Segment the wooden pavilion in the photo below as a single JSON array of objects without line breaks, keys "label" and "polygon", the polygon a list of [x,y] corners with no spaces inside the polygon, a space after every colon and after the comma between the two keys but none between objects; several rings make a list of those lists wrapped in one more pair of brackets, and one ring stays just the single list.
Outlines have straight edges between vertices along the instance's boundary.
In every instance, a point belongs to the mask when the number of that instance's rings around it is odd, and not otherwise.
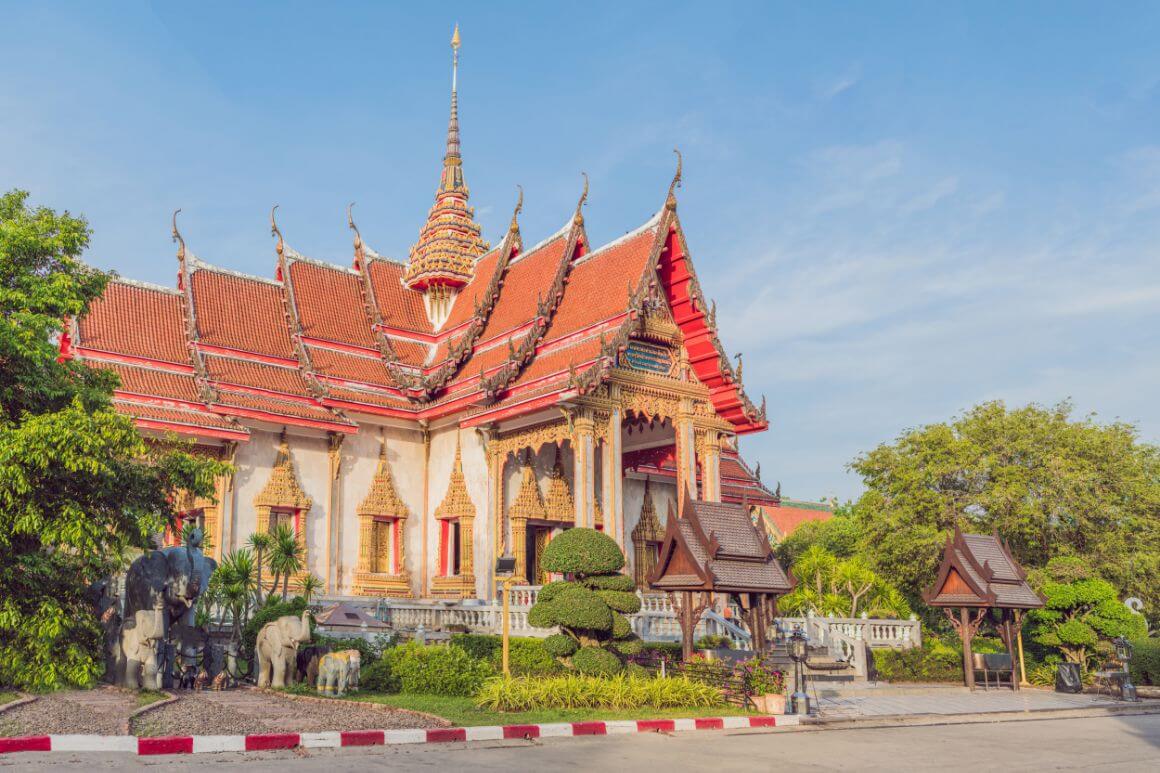
[{"label": "wooden pavilion", "polygon": [[777,598],[791,590],[794,583],[775,558],[767,535],[759,522],[755,524],[745,504],[702,501],[684,496],[679,519],[671,509],[656,566],[648,580],[651,588],[669,594],[681,625],[683,657],[692,656],[695,629],[701,615],[713,602],[714,594],[726,594],[735,598],[744,613],[746,624],[751,633],[755,653],[764,650],[767,643],[767,628],[775,617]]},{"label": "wooden pavilion", "polygon": [[935,584],[922,595],[928,605],[942,608],[962,640],[965,685],[973,690],[975,686],[975,666],[972,655],[971,642],[983,622],[990,618],[1008,651],[1012,666],[1012,689],[1019,689],[1018,680],[1014,677],[1015,645],[1027,610],[1044,607],[1044,599],[1031,588],[1026,579],[1026,572],[1013,557],[1006,542],[996,534],[988,535],[963,534],[956,525],[953,536],[948,536]]}]

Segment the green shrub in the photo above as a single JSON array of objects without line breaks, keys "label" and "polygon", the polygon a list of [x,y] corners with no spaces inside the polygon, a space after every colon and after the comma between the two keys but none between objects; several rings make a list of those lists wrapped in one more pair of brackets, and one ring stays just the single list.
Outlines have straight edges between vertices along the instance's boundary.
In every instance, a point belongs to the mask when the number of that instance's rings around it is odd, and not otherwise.
[{"label": "green shrub", "polygon": [[1160,639],[1154,638],[1141,638],[1132,640],[1133,650],[1133,656],[1130,665],[1131,679],[1138,684],[1160,686]]},{"label": "green shrub", "polygon": [[600,676],[611,676],[623,670],[623,664],[617,656],[610,651],[597,647],[584,647],[572,656],[572,666],[582,674]]},{"label": "green shrub", "polygon": [[913,648],[901,650],[878,650],[873,653],[875,667],[880,680],[895,682],[952,682],[961,681],[963,677],[961,650],[947,645],[933,637],[925,639],[921,648]]},{"label": "green shrub", "polygon": [[316,633],[313,638],[313,644],[330,646],[332,651],[337,651],[354,649],[360,652],[361,663],[369,663],[379,660],[384,650],[394,646],[393,638],[383,635],[376,636],[370,642],[359,637],[349,638],[338,638]]},{"label": "green shrub", "polygon": [[[518,637],[510,639],[509,668],[513,676],[547,676],[560,673],[564,668],[545,647],[544,640],[533,638]],[[502,645],[492,656],[491,661],[494,668],[498,673],[502,668]]]},{"label": "green shrub", "polygon": [[566,658],[571,656],[577,651],[578,647],[576,640],[565,634],[553,634],[543,640],[543,646],[546,652],[552,656],[558,658]]},{"label": "green shrub", "polygon": [[634,579],[628,575],[620,574],[607,574],[585,577],[579,580],[581,584],[593,590],[603,590],[630,593],[635,596],[636,586]]},{"label": "green shrub", "polygon": [[681,642],[643,642],[642,649],[645,652],[658,652],[666,656],[670,659],[680,659],[683,654]]},{"label": "green shrub", "polygon": [[623,656],[631,656],[641,654],[644,650],[644,642],[635,636],[633,637],[616,641],[611,644],[612,648]]},{"label": "green shrub", "polygon": [[401,689],[401,684],[399,679],[392,669],[392,665],[389,659],[383,658],[372,662],[362,668],[360,678],[360,690],[383,693],[398,693]]},{"label": "green shrub", "polygon": [[[476,700],[477,706],[492,711],[525,711],[541,709],[566,709],[589,708],[617,710],[644,708],[708,708],[723,705],[723,700],[718,688],[681,677],[653,678],[620,675],[609,678],[571,674],[555,677],[534,679],[522,678],[489,680],[481,689]],[[606,655],[610,653],[595,649]]]},{"label": "green shrub", "polygon": [[450,643],[461,648],[478,660],[490,660],[495,652],[499,651],[502,647],[502,637],[494,635],[480,634],[453,634],[450,639]]},{"label": "green shrub", "polygon": [[648,669],[641,665],[636,663],[627,663],[625,672],[627,676],[634,678],[645,679],[649,679],[653,678],[653,674]]},{"label": "green shrub", "polygon": [[726,636],[717,634],[709,634],[702,637],[695,642],[695,649],[732,649],[732,643]]},{"label": "green shrub", "polygon": [[490,664],[472,657],[466,650],[454,645],[420,645],[413,642],[386,651],[380,662],[385,662],[391,678],[398,680],[399,690],[404,693],[461,696],[472,696],[486,679],[494,675],[494,670]]},{"label": "green shrub", "polygon": [[580,577],[618,572],[625,564],[625,558],[619,547],[612,538],[594,529],[574,528],[566,531],[552,539],[543,553],[542,562],[543,568],[550,572],[564,574],[574,574]]},{"label": "green shrub", "polygon": [[641,600],[636,594],[622,591],[610,590],[598,590],[594,592],[601,599],[614,611],[626,614],[633,614],[640,611],[641,605]]}]

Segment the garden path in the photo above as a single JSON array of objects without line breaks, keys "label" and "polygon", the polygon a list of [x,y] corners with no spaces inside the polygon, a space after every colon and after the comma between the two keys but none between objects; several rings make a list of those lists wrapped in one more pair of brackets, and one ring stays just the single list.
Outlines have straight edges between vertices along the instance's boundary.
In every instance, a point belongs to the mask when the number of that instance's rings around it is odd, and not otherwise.
[{"label": "garden path", "polygon": [[70,690],[40,696],[36,701],[19,706],[0,715],[0,736],[31,734],[102,734],[119,735],[127,732],[130,714],[138,707],[138,699],[135,693],[108,686],[102,686],[89,690]]}]

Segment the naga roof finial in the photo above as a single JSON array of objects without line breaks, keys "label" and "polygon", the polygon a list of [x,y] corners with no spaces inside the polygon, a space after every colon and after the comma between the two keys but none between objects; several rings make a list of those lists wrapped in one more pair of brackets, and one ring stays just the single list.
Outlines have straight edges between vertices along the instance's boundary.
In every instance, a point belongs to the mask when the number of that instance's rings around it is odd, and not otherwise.
[{"label": "naga roof finial", "polygon": [[182,210],[179,208],[174,211],[172,218],[172,238],[174,242],[180,244],[177,255],[180,260],[184,260],[186,256],[186,246],[184,240],[177,227],[177,216]]},{"label": "naga roof finial", "polygon": [[519,230],[518,221],[518,216],[522,211],[524,195],[522,185],[517,184],[518,191],[519,191],[517,203],[514,210],[509,227],[509,232],[516,232]]},{"label": "naga roof finial", "polygon": [[352,211],[355,202],[349,203],[347,208],[348,226],[354,233],[354,246],[356,250],[361,250],[363,246],[361,235],[357,226],[353,220]]},{"label": "naga roof finial", "polygon": [[275,217],[275,213],[279,206],[280,205],[274,205],[271,210],[270,216],[271,230],[271,235],[277,237],[276,250],[279,255],[282,255],[284,251],[284,239],[276,223]]},{"label": "naga roof finial", "polygon": [[681,186],[683,160],[679,149],[674,148],[674,152],[677,156],[678,161],[676,171],[673,179],[670,185],[666,201],[666,207],[671,210],[676,208],[676,204],[675,189]]},{"label": "naga roof finial", "polygon": [[576,207],[575,215],[573,220],[575,225],[582,225],[584,221],[582,213],[582,207],[585,206],[589,191],[589,178],[586,172],[581,172],[584,179],[584,186]]}]

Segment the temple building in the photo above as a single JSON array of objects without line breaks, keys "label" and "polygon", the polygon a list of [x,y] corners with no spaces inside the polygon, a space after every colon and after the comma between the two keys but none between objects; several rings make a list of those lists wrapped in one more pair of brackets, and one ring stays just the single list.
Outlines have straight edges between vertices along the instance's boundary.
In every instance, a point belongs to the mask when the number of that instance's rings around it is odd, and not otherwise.
[{"label": "temple building", "polygon": [[[214,556],[244,546],[249,535],[287,525],[305,548],[307,570],[323,580],[327,595],[407,598],[491,598],[496,556],[513,554],[519,579],[531,585],[545,580],[538,558],[553,536],[574,525],[601,529],[624,546],[631,573],[642,581],[655,565],[667,515],[686,496],[707,501],[749,502],[764,513],[781,505],[738,454],[738,437],[767,429],[765,403],[754,403],[743,387],[740,361],[731,360],[717,334],[714,305],[702,292],[677,209],[680,164],[654,215],[608,245],[590,244],[583,217],[588,184],[559,230],[536,242],[525,242],[519,223],[522,194],[505,232],[489,244],[474,218],[461,155],[457,87],[453,77],[446,149],[433,205],[405,262],[382,257],[364,242],[348,210],[353,250],[345,266],[302,256],[286,242],[271,212],[274,247],[272,278],[241,274],[199,260],[173,224],[178,259],[175,289],[115,278],[85,317],[71,321],[61,342],[62,354],[119,375],[114,404],[152,438],[176,434],[234,465],[234,474],[219,481],[216,499],[179,498],[179,510],[202,526]],[[453,73],[458,69],[459,33],[453,39]]]}]

